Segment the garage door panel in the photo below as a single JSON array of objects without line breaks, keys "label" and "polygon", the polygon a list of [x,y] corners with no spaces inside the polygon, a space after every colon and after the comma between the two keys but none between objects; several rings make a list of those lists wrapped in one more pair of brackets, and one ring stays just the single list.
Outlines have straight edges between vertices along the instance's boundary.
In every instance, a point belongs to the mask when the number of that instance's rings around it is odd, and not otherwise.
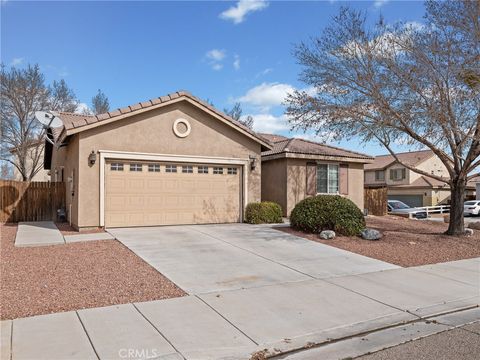
[{"label": "garage door panel", "polygon": [[107,162],[105,185],[105,224],[110,227],[185,224],[219,223],[236,222],[240,221],[240,170],[235,174],[227,174],[227,167],[224,165],[224,174],[213,174],[213,165],[209,165],[209,174],[198,173],[198,164],[191,165],[193,172],[183,173],[181,164],[177,164],[177,173],[167,173],[165,164],[161,164],[160,172],[148,171],[149,167],[144,163],[141,171],[129,171],[128,162],[124,162],[124,171],[111,171]]}]

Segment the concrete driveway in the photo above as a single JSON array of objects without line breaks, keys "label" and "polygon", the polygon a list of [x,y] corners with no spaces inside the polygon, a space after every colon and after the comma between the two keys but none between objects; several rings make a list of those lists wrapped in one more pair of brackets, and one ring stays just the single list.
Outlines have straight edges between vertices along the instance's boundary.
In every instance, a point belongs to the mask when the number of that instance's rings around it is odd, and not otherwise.
[{"label": "concrete driveway", "polygon": [[139,256],[190,294],[200,294],[225,290],[231,290],[349,275],[353,275],[398,268],[397,266],[301,238],[261,225],[255,226],[244,224],[229,224],[227,225],[210,225],[155,227],[113,229],[108,230],[120,241]]}]

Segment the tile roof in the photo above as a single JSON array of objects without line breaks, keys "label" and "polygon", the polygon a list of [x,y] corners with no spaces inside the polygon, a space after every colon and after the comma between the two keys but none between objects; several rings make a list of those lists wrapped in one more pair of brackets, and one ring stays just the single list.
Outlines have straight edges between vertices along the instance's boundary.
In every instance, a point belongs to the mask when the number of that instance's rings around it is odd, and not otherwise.
[{"label": "tile roof", "polygon": [[166,104],[173,100],[183,97],[189,99],[213,112],[218,116],[231,123],[235,126],[246,132],[258,140],[266,145],[270,145],[269,141],[259,135],[244,125],[222,112],[218,110],[206,102],[186,91],[179,91],[170,94],[145,101],[125,107],[110,111],[106,113],[95,115],[86,115],[73,113],[61,112],[53,113],[56,115],[63,121],[65,131],[80,129],[87,125],[99,123],[101,126],[101,122],[107,120],[114,120],[116,118],[126,114],[134,114],[137,110],[146,109],[161,104]]},{"label": "tile roof", "polygon": [[273,143],[284,140],[288,140],[288,137],[286,137],[282,135],[273,134],[263,133],[259,133],[260,136]]},{"label": "tile roof", "polygon": [[[262,152],[262,156],[268,156],[283,153],[298,154],[313,155],[326,156],[341,157],[362,159],[369,160],[373,160],[373,157],[365,154],[335,147],[299,138],[288,138],[280,136],[284,140],[273,141],[273,149],[271,150]],[[275,135],[265,136],[269,134],[262,134],[263,137],[272,139]]]},{"label": "tile roof", "polygon": [[[426,176],[422,175],[410,184],[398,185],[390,185],[391,187],[398,188],[423,188],[421,187],[428,188],[444,188],[449,189],[449,184],[433,178]],[[478,181],[479,178],[476,177],[471,180],[467,182],[467,189],[474,189],[476,181]]]},{"label": "tile roof", "polygon": [[[399,153],[397,155],[402,162],[409,164],[412,166],[414,166],[424,161],[435,154],[430,150],[423,150],[421,151],[415,151],[411,152]],[[371,170],[384,169],[396,161],[392,155],[379,155],[381,156],[376,156],[374,162],[366,165],[364,170]]]}]

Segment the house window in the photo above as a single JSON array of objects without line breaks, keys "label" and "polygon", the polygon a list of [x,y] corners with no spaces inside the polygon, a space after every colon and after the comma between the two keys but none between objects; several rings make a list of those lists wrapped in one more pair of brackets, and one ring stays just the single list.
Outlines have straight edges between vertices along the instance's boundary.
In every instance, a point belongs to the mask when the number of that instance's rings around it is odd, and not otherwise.
[{"label": "house window", "polygon": [[227,173],[230,175],[236,175],[237,173],[237,168],[230,168],[230,166],[227,170]]},{"label": "house window", "polygon": [[138,164],[137,163],[133,164],[130,164],[130,171],[135,172],[141,172],[142,170],[142,164]]},{"label": "house window", "polygon": [[397,181],[398,181],[402,180],[406,178],[406,169],[404,168],[399,168],[397,169],[390,169],[390,180]]},{"label": "house window", "polygon": [[148,164],[148,171],[151,172],[160,172],[160,164]]},{"label": "house window", "polygon": [[193,166],[189,165],[185,166],[182,166],[182,173],[193,173]]},{"label": "house window", "polygon": [[[110,170],[113,171],[123,171],[124,169],[123,163],[111,163],[110,166]],[[63,169],[62,170],[63,172]],[[63,175],[62,176],[63,178]]]},{"label": "house window", "polygon": [[338,193],[339,189],[339,166],[334,164],[318,164],[317,167],[317,193]]},{"label": "house window", "polygon": [[208,174],[208,166],[198,166],[197,171],[200,174]]},{"label": "house window", "polygon": [[223,167],[213,167],[213,174],[223,174]]},{"label": "house window", "polygon": [[166,165],[166,167],[165,171],[168,173],[176,173],[177,171],[177,166],[175,165]]},{"label": "house window", "polygon": [[385,179],[385,172],[382,170],[379,170],[375,171],[375,180],[378,181],[384,181]]}]

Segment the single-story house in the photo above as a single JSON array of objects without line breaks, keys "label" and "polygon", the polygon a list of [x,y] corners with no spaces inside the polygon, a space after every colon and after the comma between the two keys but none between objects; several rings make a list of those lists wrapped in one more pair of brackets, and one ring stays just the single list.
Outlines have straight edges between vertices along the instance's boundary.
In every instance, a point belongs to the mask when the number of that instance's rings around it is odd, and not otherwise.
[{"label": "single-story house", "polygon": [[260,134],[273,144],[273,149],[262,152],[262,183],[261,192],[263,201],[274,201],[281,205],[285,216],[289,216],[296,204],[307,197],[319,194],[339,194],[352,200],[360,209],[364,209],[364,191],[363,176],[365,164],[373,163],[373,157],[360,153],[298,138],[287,138],[279,135],[267,134]]},{"label": "single-story house", "polygon": [[[431,177],[419,174],[403,166],[390,154],[377,156],[373,162],[365,166],[365,186],[370,187],[387,187],[388,195],[388,199],[393,200],[399,200],[412,207],[433,206],[450,203],[450,187],[446,183]],[[448,178],[449,174],[445,166],[437,156],[430,150],[424,150],[401,153],[396,154],[402,162],[433,175]],[[473,196],[475,190],[475,186],[472,182],[468,182],[465,196],[467,199]]]},{"label": "single-story house", "polygon": [[245,204],[261,200],[261,153],[272,148],[268,141],[249,129],[188,92],[180,91],[103,114],[92,116],[60,112],[52,113],[61,119],[63,126],[52,129],[48,136],[54,137],[57,147],[46,143],[45,154],[45,168],[50,170],[57,181],[66,181],[67,191],[66,201],[68,218],[75,228],[143,226],[177,224],[227,223],[243,221]]}]

